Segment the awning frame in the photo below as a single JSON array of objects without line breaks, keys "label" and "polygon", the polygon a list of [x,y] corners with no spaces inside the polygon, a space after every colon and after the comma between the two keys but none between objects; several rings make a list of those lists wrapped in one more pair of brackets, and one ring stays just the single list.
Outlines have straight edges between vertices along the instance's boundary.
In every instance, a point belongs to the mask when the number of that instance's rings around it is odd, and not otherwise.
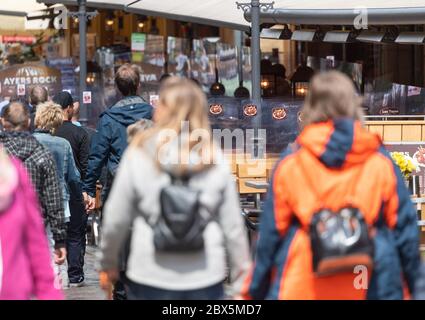
[{"label": "awning frame", "polygon": [[[261,19],[261,23],[266,23],[303,25],[353,25],[355,19],[358,15],[355,8],[351,9],[291,9],[278,8],[260,12]],[[371,8],[367,9],[368,25],[407,25],[424,24],[425,20],[425,4],[423,7],[405,8]],[[250,21],[250,10],[245,12],[244,16],[247,21]]]},{"label": "awning frame", "polygon": [[12,16],[19,17],[23,17],[27,16],[27,12],[10,11],[4,10],[0,10],[0,15]]}]

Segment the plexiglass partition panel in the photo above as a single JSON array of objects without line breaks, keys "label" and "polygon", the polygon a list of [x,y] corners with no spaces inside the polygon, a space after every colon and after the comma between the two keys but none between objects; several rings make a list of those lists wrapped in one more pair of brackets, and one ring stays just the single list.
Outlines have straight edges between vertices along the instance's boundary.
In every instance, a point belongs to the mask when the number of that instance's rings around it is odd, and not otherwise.
[{"label": "plexiglass partition panel", "polygon": [[[236,138],[236,131],[243,133],[246,145],[250,143],[247,139],[252,138],[252,133],[258,121],[259,128],[265,131],[265,138],[266,152],[271,153],[280,153],[287,145],[295,140],[300,130],[300,119],[299,115],[303,101],[278,99],[264,99],[260,105],[253,104],[252,100],[242,100],[234,98],[221,97],[208,99],[209,116],[212,128],[217,130],[224,129],[230,129]],[[222,147],[229,149],[229,143],[225,147],[222,143]],[[236,149],[235,143],[233,143],[231,148]]]}]

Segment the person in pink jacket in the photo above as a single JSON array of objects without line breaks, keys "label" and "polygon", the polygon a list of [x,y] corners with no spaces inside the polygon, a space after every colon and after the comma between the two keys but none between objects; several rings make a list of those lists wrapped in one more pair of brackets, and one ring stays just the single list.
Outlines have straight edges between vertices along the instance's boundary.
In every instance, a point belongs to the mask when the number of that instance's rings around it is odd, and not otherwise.
[{"label": "person in pink jacket", "polygon": [[0,149],[0,300],[22,300],[34,298],[38,299],[51,300],[63,299],[63,293],[55,288],[54,283],[54,276],[47,239],[38,203],[30,181],[25,170],[19,161],[8,157],[2,149]]}]

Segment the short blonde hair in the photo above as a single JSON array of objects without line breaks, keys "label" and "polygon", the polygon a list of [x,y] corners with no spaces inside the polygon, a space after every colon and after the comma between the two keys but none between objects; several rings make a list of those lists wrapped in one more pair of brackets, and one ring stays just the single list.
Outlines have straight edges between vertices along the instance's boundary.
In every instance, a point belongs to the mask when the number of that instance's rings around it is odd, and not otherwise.
[{"label": "short blonde hair", "polygon": [[310,124],[320,122],[342,118],[349,118],[363,122],[362,98],[357,93],[354,85],[351,79],[344,74],[338,71],[327,71],[314,76],[311,81],[309,92],[305,100],[302,112],[302,126],[304,127]]},{"label": "short blonde hair", "polygon": [[37,109],[35,117],[35,126],[37,129],[48,130],[52,134],[54,134],[57,128],[62,125],[63,121],[63,113],[61,107],[57,104],[53,102],[49,101],[41,104],[37,106]]}]

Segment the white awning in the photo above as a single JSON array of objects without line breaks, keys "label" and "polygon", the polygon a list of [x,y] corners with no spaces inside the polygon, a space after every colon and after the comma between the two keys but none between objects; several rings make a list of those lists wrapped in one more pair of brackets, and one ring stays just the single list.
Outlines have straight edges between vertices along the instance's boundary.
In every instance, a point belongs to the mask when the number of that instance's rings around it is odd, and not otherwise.
[{"label": "white awning", "polygon": [[159,13],[163,16],[168,18],[173,19],[226,27],[237,29],[247,29],[249,24],[244,18],[242,10],[237,9],[236,1],[234,0],[177,0],[168,1],[148,0],[143,0],[129,7],[130,10],[135,12],[139,11],[143,11],[147,14],[152,14]]},{"label": "white awning", "polygon": [[[161,17],[183,21],[225,27],[242,30],[248,30],[250,24],[244,18],[243,11],[237,9],[236,0],[143,0],[130,6],[126,6],[133,2],[132,0],[87,0],[87,7],[116,9],[134,13]],[[67,5],[77,5],[77,0],[65,0],[60,2]],[[51,0],[36,0],[48,3],[54,3],[57,1]],[[279,0],[278,2],[284,3],[285,1]]]},{"label": "white awning", "polygon": [[[43,19],[27,20],[26,17],[35,16],[41,16],[47,12],[43,11],[48,8],[44,3],[40,3],[35,0],[18,0],[12,1],[0,0],[0,30],[13,30],[17,31],[40,30],[44,30],[48,28],[49,23],[49,19]],[[52,1],[52,4],[49,4],[50,7],[61,7],[62,5],[56,1]]]},{"label": "white awning", "polygon": [[[391,20],[396,25],[398,21],[409,22],[413,12],[419,10],[425,10],[425,0],[320,0],[274,0],[274,9],[262,14],[262,22],[275,22],[276,16],[289,17],[287,23],[306,23],[310,21],[313,25],[316,21],[323,22],[331,16],[332,20],[327,20],[328,24],[346,22],[353,19],[355,9],[364,8],[371,9],[372,19],[374,14],[398,15]],[[243,10],[237,9],[236,0],[142,0],[128,7],[127,5],[135,1],[129,0],[87,0],[87,5],[91,7],[116,9],[136,13],[162,17],[184,21],[232,28],[246,31],[249,27],[249,23],[244,17]],[[72,5],[77,5],[77,0],[62,0],[61,3]],[[60,1],[48,0],[36,0],[47,3],[56,3]],[[241,2],[250,2],[250,0],[237,0]],[[417,23],[417,20],[412,20],[412,24]],[[272,0],[264,0],[264,2],[272,2]],[[340,19],[342,15],[345,19]]]},{"label": "white awning", "polygon": [[0,2],[0,15],[15,16],[26,16],[29,12],[46,9],[46,5],[39,3],[35,0],[10,0],[8,1],[4,0]]},{"label": "white awning", "polygon": [[[425,0],[348,0],[344,1],[338,0],[306,0],[302,1],[296,0],[286,0],[284,4],[275,4],[273,9],[261,13],[261,21],[270,23],[304,24],[321,25],[349,25],[354,23],[355,18],[362,14],[367,16],[368,24],[372,25],[423,24],[425,21]],[[245,18],[249,20],[250,12],[245,12]]]}]

